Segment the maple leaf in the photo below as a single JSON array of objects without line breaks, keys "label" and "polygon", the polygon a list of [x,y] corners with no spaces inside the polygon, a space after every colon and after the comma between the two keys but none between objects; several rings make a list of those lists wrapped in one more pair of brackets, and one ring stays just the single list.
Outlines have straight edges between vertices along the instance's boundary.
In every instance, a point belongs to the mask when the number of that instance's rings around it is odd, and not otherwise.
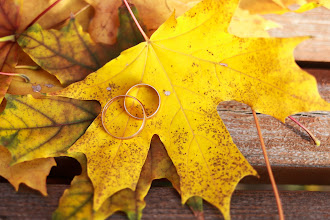
[{"label": "maple leaf", "polygon": [[[75,155],[71,155],[79,161],[82,167],[82,174],[74,178],[69,189],[66,190],[60,200],[59,206],[53,215],[53,219],[79,219],[88,217],[88,219],[106,219],[114,213],[118,211],[124,211],[127,215],[129,219],[141,219],[143,210],[146,204],[144,199],[148,192],[154,179],[166,178],[170,180],[176,190],[180,193],[180,188],[179,177],[171,160],[168,156],[164,146],[158,137],[154,136],[152,139],[150,149],[146,160],[141,172],[136,190],[124,189],[118,192],[106,200],[102,206],[97,212],[93,211],[93,186],[87,174],[87,163],[85,156],[77,154]],[[202,215],[202,199],[198,197],[192,197],[187,202],[196,215]]]},{"label": "maple leaf", "polygon": [[82,27],[73,20],[72,18],[68,25],[58,31],[53,29],[47,30],[42,29],[40,25],[36,24],[30,27],[28,30],[21,34],[17,41],[24,51],[39,65],[44,69],[53,74],[58,78],[63,85],[67,85],[74,82],[84,79],[88,74],[98,69],[114,55],[110,53],[101,45],[95,44],[87,33],[83,32]]},{"label": "maple leaf", "polygon": [[0,175],[8,180],[14,187],[16,191],[18,191],[19,185],[23,183],[30,187],[39,191],[46,196],[47,194],[46,182],[46,178],[50,171],[51,167],[56,166],[56,162],[55,162],[54,158],[47,158],[37,159],[32,161],[28,161],[17,164],[10,166],[11,158],[10,152],[4,147],[0,145]]},{"label": "maple leaf", "polygon": [[17,96],[6,94],[7,103],[6,108],[0,115],[0,144],[6,147],[10,152],[12,156],[12,164],[39,158],[53,157],[57,156],[66,155],[66,151],[84,132],[99,111],[99,105],[95,102],[88,102],[57,97],[50,98],[34,99],[31,95],[23,96]]},{"label": "maple leaf", "polygon": [[[123,140],[113,138],[104,131],[99,115],[86,132],[68,151],[73,152],[82,152],[87,155],[88,167],[88,174],[94,186],[94,209],[98,210],[107,198],[122,189],[126,188],[135,189],[153,134],[158,134],[179,173],[183,204],[192,196],[200,196],[221,210],[225,218],[229,220],[229,207],[231,195],[240,179],[247,175],[257,175],[236,147],[216,111],[217,104],[222,101],[234,100],[248,104],[256,111],[270,115],[284,122],[285,117],[294,113],[318,110],[330,110],[330,105],[322,99],[318,93],[315,79],[296,65],[292,53],[296,45],[306,38],[291,38],[287,39],[259,38],[243,39],[231,35],[226,31],[237,5],[237,1],[226,2],[207,0],[199,4],[176,20],[173,14],[152,36],[150,40],[127,50],[83,81],[73,84],[61,91],[53,94],[87,100],[95,99],[99,101],[103,107],[110,98],[125,94],[130,87],[139,83],[144,83],[154,86],[162,99],[160,109],[156,116],[148,120],[143,131],[133,139]],[[130,134],[137,125],[135,119],[128,117],[122,123],[118,133],[125,135]],[[148,108],[158,101],[146,98],[146,93],[139,93],[137,97]],[[111,115],[123,115],[124,108],[112,109]],[[105,125],[110,128],[119,126],[110,123],[111,118],[106,117]]]}]

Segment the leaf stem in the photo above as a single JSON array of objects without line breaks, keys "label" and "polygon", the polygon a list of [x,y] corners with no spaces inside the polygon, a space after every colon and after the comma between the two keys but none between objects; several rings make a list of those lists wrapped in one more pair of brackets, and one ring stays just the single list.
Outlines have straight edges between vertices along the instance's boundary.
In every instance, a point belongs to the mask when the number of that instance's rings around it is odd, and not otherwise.
[{"label": "leaf stem", "polygon": [[7,41],[15,42],[15,35],[11,35],[3,37],[0,38],[0,42],[9,42]]},{"label": "leaf stem", "polygon": [[29,23],[24,30],[28,29],[28,28],[34,24],[46,13],[61,1],[63,0],[58,0],[56,1],[43,11],[33,20]]},{"label": "leaf stem", "polygon": [[306,131],[313,140],[316,145],[316,146],[320,146],[321,143],[320,140],[317,139],[307,128],[294,118],[292,116],[288,116],[288,118],[289,118],[303,129]]},{"label": "leaf stem", "polygon": [[149,40],[148,36],[147,36],[137,20],[129,5],[130,4],[126,1],[128,0],[123,0],[123,1],[125,4],[128,10],[132,17],[140,32],[143,36],[146,42],[149,42]]},{"label": "leaf stem", "polygon": [[255,111],[252,109],[253,114],[259,137],[266,165],[269,176],[273,189],[276,200],[277,205],[278,209],[279,215],[280,220],[284,220],[284,216],[281,202],[279,194],[275,180],[273,174],[270,163],[268,157],[266,149],[262,135],[258,119]]},{"label": "leaf stem", "polygon": [[15,68],[18,69],[23,69],[38,70],[39,68],[39,66],[34,65],[36,66],[22,65],[16,65]]},{"label": "leaf stem", "polygon": [[17,76],[23,78],[26,82],[27,83],[31,82],[30,81],[29,77],[24,74],[14,73],[10,73],[0,72],[0,75],[15,76]]},{"label": "leaf stem", "polygon": [[56,24],[52,25],[51,29],[52,28],[53,28],[59,25],[61,25],[70,19],[74,18],[84,11],[90,7],[91,7],[91,5],[88,5],[84,6],[84,7],[80,9],[76,12],[72,14],[70,14],[70,16],[65,19],[61,21]]}]

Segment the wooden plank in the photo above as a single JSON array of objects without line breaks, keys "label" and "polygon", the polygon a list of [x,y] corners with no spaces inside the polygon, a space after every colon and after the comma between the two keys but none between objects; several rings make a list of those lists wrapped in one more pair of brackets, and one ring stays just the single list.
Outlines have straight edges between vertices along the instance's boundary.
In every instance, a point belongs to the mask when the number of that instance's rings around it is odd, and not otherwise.
[{"label": "wooden plank", "polygon": [[[12,187],[6,183],[0,183],[0,219],[17,220],[15,219],[26,220],[32,220],[51,219],[51,214],[57,207],[58,201],[63,192],[69,185],[64,185],[54,184],[48,185],[48,190],[49,196],[45,197],[34,191],[24,187],[16,194]],[[287,219],[330,219],[330,192],[314,192],[292,191],[282,191],[280,192],[285,214]],[[251,191],[237,190],[232,196],[231,211],[232,219],[276,219],[277,213],[276,205],[272,191]],[[181,205],[180,197],[173,188],[165,187],[152,187],[146,198],[147,206],[143,214],[143,219],[147,220],[156,219],[163,220],[174,219],[178,220],[189,219],[194,219],[193,215],[187,207]],[[216,219],[222,219],[220,212],[212,206],[206,203],[204,206],[205,218],[209,220]],[[123,214],[116,214],[109,219],[127,219]]]},{"label": "wooden plank", "polygon": [[286,13],[282,15],[264,15],[265,18],[276,22],[282,25],[284,27],[280,29],[278,28],[269,30],[270,35],[274,37],[283,37],[306,36],[312,36],[313,38],[306,41],[302,43],[296,48],[295,52],[295,56],[296,60],[303,61],[330,62],[330,10],[322,7],[320,7],[300,14],[298,13]]}]

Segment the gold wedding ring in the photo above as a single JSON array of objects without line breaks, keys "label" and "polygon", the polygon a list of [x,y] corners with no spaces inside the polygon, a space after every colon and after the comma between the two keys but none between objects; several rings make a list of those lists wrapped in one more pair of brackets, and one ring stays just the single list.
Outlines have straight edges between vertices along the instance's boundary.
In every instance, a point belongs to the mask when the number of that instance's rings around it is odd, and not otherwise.
[{"label": "gold wedding ring", "polygon": [[[155,112],[149,116],[145,117],[148,119],[149,119],[155,116],[158,111],[159,111],[161,103],[161,98],[159,92],[152,86],[148,84],[140,83],[141,84],[137,84],[133,86],[127,91],[125,95],[128,95],[133,88],[135,88],[145,86],[152,88],[157,94],[158,96],[158,106]],[[139,120],[142,120],[143,118],[138,117],[131,114],[128,110],[126,106],[126,104],[124,101],[124,106],[125,110],[127,113],[128,114],[132,117]]]},{"label": "gold wedding ring", "polygon": [[[146,123],[147,116],[146,113],[145,109],[142,103],[135,97],[131,96],[126,94],[127,95],[119,95],[113,98],[107,102],[102,111],[101,120],[102,120],[102,124],[105,130],[109,135],[113,137],[121,140],[125,140],[130,139],[138,135],[143,129]],[[137,118],[139,119],[143,119],[143,121],[138,131],[132,135],[125,137],[119,137],[114,135],[109,132],[105,124],[105,122],[104,120],[106,112],[108,108],[112,103],[120,98],[124,98],[124,105],[125,103],[126,98],[130,98],[134,99],[139,103],[142,108],[143,114],[143,118]],[[125,110],[128,114],[126,107],[125,105]],[[135,116],[134,118],[136,118]]]}]

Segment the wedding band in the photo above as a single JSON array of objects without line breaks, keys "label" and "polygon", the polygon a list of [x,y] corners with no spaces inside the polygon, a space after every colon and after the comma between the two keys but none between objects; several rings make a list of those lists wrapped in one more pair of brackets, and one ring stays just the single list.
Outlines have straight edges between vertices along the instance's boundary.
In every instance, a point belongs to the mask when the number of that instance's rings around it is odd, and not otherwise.
[{"label": "wedding band", "polygon": [[[127,91],[125,95],[128,95],[131,90],[136,87],[147,86],[151,88],[157,93],[158,97],[158,106],[155,112],[151,115],[146,117],[148,119],[149,119],[155,116],[158,111],[159,111],[161,102],[161,98],[159,92],[152,86],[148,84],[140,83],[141,84],[137,84],[133,86]],[[144,119],[139,117],[138,117],[131,114],[128,110],[126,106],[125,100],[124,102],[124,106],[125,110],[127,113],[128,114],[132,117],[139,120]]]},{"label": "wedding band", "polygon": [[[132,138],[138,135],[143,129],[145,125],[147,117],[146,116],[146,112],[144,107],[142,103],[135,97],[128,95],[118,95],[107,102],[102,111],[101,117],[102,123],[102,125],[107,133],[111,136],[118,139],[123,140],[131,139]],[[105,125],[104,119],[105,117],[106,112],[108,108],[112,103],[120,98],[124,98],[125,99],[124,102],[125,103],[126,98],[132,98],[136,100],[140,105],[142,107],[143,115],[143,121],[138,131],[132,135],[125,137],[119,137],[114,135],[109,132]],[[126,108],[125,109],[127,112]]]}]

